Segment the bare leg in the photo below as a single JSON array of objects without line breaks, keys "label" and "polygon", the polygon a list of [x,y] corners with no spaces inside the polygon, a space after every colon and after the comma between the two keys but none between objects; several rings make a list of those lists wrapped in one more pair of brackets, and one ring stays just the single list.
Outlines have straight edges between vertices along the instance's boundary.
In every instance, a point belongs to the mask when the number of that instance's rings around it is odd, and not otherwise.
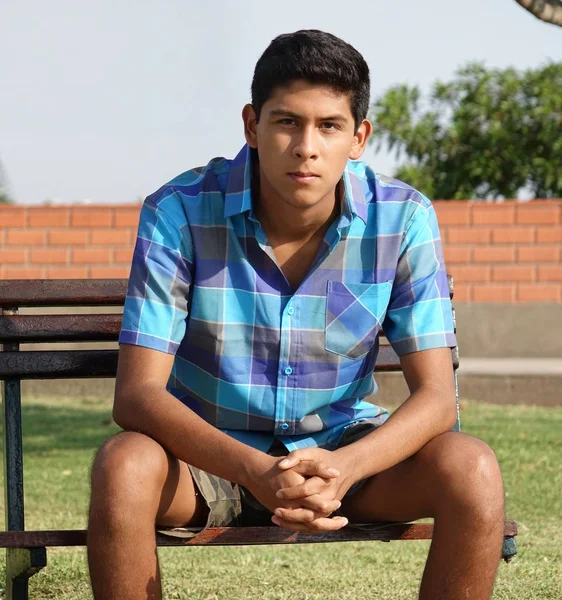
[{"label": "bare leg", "polygon": [[105,442],[99,451],[92,468],[92,490],[88,534],[88,558],[94,598],[106,600],[160,600],[162,595],[155,536],[155,524],[166,526],[198,525],[204,523],[206,510],[200,496],[196,496],[190,473],[186,464],[170,456],[157,442],[142,434],[134,432],[122,432]]},{"label": "bare leg", "polygon": [[372,478],[354,495],[345,500],[341,510],[353,522],[406,521],[429,517],[435,518],[434,535],[422,580],[419,598],[425,600],[486,600],[490,597],[501,554],[503,534],[503,487],[500,469],[493,451],[481,440],[461,433],[449,432],[436,437],[412,457]]}]

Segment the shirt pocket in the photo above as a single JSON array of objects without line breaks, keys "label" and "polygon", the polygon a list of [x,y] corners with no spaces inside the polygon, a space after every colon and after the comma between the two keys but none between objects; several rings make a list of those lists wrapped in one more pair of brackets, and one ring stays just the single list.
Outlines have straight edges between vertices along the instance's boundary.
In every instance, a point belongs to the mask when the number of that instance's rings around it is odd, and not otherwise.
[{"label": "shirt pocket", "polygon": [[352,359],[360,358],[366,355],[374,346],[388,307],[393,282],[375,283],[371,284],[361,283],[349,283],[345,284],[339,281],[329,280],[327,288],[325,338],[325,350]]}]

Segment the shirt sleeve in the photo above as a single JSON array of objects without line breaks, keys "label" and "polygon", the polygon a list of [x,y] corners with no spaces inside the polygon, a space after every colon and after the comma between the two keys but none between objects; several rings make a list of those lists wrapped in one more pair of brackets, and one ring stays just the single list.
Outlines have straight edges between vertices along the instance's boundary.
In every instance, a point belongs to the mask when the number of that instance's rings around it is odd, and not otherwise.
[{"label": "shirt sleeve", "polygon": [[193,269],[193,248],[185,212],[173,192],[166,196],[160,197],[157,205],[148,197],[142,206],[124,308],[122,327],[119,338],[119,343],[143,346],[171,354],[175,354],[185,334]]},{"label": "shirt sleeve", "polygon": [[437,219],[434,208],[424,196],[425,204],[420,204],[410,221],[404,234],[390,300],[383,326],[386,337],[399,356],[413,352],[441,347],[455,347],[456,341],[452,316],[452,308],[449,296],[447,277]]}]

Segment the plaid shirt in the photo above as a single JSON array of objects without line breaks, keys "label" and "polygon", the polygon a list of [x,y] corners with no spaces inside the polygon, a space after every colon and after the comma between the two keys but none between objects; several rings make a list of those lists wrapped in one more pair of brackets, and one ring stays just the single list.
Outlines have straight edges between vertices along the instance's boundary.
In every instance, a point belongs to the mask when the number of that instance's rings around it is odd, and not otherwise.
[{"label": "plaid shirt", "polygon": [[431,348],[456,346],[437,218],[429,200],[411,187],[373,172],[365,163],[349,161],[343,174],[344,194],[341,212],[327,232],[310,271],[294,293],[278,266],[270,244],[251,207],[252,150],[246,145],[234,159],[215,158],[205,167],[185,172],[147,198],[142,207],[119,341],[176,355],[166,389],[211,424],[243,442],[265,451],[279,438],[289,450],[314,445],[334,449],[343,431],[352,423],[367,419],[384,423],[389,412],[363,399],[377,390],[372,374],[379,348],[378,337],[381,327],[398,355]]}]

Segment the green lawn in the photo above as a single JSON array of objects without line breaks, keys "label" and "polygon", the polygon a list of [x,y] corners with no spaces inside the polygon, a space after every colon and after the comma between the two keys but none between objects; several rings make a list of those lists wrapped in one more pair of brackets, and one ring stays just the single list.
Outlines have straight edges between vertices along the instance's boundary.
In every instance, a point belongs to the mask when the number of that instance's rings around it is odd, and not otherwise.
[{"label": "green lawn", "polygon": [[[372,598],[393,600],[415,598],[428,548],[428,542],[395,542],[391,543],[359,543],[289,546],[219,548],[168,548],[160,550],[166,598],[211,600],[239,598],[257,600],[335,600]],[[465,402],[462,413],[464,431],[481,437],[495,449],[503,470],[507,497],[507,516],[519,522],[519,555],[509,564],[501,564],[493,598],[501,599],[553,599],[562,597],[562,543],[559,538],[562,521],[562,489],[561,454],[562,408],[496,406]],[[88,499],[88,474],[95,447],[118,429],[110,422],[110,407],[107,402],[97,399],[58,401],[40,399],[24,405],[24,421],[26,528],[32,529],[85,528]],[[82,600],[90,597],[84,549],[50,549],[48,553],[48,567],[31,579],[30,598]],[[0,563],[0,581],[4,582],[4,565]]]}]

